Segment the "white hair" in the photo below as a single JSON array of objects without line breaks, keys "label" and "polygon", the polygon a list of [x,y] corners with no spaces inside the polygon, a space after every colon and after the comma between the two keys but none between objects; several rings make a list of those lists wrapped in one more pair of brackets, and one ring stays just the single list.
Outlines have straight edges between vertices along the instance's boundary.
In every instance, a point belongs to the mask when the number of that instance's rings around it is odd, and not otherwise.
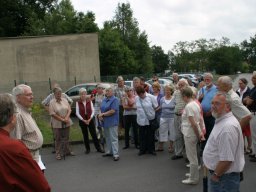
[{"label": "white hair", "polygon": [[79,94],[80,96],[83,92],[87,93],[87,90],[84,88],[80,88],[79,90]]},{"label": "white hair", "polygon": [[211,77],[209,78],[213,79],[213,75],[210,73],[204,73],[203,77],[205,78],[206,77]]},{"label": "white hair", "polygon": [[184,82],[186,85],[187,87],[189,85],[188,81],[186,80],[188,79],[182,78],[177,82],[181,83],[179,82]]},{"label": "white hair", "polygon": [[17,98],[16,97],[21,94],[24,94],[26,88],[31,89],[31,87],[27,85],[23,84],[19,84],[21,85],[17,85],[17,86],[13,88],[12,92],[12,96],[13,95],[15,102]]}]

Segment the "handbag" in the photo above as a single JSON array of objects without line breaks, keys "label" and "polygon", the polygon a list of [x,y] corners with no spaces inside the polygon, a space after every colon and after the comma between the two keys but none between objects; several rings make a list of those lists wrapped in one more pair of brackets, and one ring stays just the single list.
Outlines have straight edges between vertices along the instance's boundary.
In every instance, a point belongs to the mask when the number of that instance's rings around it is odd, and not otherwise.
[{"label": "handbag", "polygon": [[158,126],[160,126],[158,121],[156,117],[154,119],[150,120],[149,119],[149,118],[146,112],[142,103],[141,99],[139,99],[144,112],[147,117],[147,118],[149,121],[151,129],[156,130],[160,127]]}]

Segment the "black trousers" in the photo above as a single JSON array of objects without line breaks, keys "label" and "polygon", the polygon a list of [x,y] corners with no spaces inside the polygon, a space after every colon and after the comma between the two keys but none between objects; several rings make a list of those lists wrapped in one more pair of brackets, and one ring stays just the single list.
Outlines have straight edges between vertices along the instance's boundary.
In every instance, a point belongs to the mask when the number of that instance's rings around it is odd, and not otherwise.
[{"label": "black trousers", "polygon": [[139,126],[139,131],[140,147],[140,152],[144,153],[148,152],[149,153],[155,152],[155,148],[154,137],[155,131],[148,125],[144,126]]},{"label": "black trousers", "polygon": [[206,127],[205,141],[201,142],[201,148],[200,146],[201,150],[201,155],[205,147],[207,141],[214,126],[215,122],[215,118],[212,116],[207,116],[209,117],[204,117],[205,129]]},{"label": "black trousers", "polygon": [[100,150],[99,140],[98,139],[96,135],[96,131],[94,122],[92,119],[89,124],[90,125],[86,125],[83,121],[79,120],[79,124],[82,131],[83,137],[84,138],[84,142],[86,150],[90,150],[90,147],[88,133],[88,128],[90,133],[90,134],[93,140],[94,145],[96,149],[96,150]]},{"label": "black trousers", "polygon": [[128,147],[129,145],[129,133],[131,125],[133,129],[133,133],[135,145],[137,148],[139,144],[138,143],[138,131],[137,116],[135,115],[125,115],[124,118],[125,135],[125,146]]}]

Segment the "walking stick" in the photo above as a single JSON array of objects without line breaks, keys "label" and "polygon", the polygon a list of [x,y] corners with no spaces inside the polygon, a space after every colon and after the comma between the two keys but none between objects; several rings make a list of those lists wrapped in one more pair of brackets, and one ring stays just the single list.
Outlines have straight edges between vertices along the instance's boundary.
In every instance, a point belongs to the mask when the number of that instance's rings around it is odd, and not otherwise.
[{"label": "walking stick", "polygon": [[208,192],[208,171],[207,166],[206,168],[204,164],[203,167],[203,192]]}]

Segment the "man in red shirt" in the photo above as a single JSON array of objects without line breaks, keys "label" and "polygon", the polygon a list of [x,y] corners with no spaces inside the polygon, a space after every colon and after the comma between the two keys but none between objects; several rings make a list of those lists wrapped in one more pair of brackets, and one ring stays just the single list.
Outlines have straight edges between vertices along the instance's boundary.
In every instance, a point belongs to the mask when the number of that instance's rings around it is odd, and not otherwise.
[{"label": "man in red shirt", "polygon": [[43,192],[49,192],[51,191],[50,187],[38,165],[35,160],[33,160],[31,155],[27,148],[21,141],[17,140],[11,139],[9,135],[14,128],[16,124],[16,119],[15,112],[16,108],[11,95],[7,94],[0,94],[0,166],[0,191],[7,192],[34,192],[38,191]]}]

